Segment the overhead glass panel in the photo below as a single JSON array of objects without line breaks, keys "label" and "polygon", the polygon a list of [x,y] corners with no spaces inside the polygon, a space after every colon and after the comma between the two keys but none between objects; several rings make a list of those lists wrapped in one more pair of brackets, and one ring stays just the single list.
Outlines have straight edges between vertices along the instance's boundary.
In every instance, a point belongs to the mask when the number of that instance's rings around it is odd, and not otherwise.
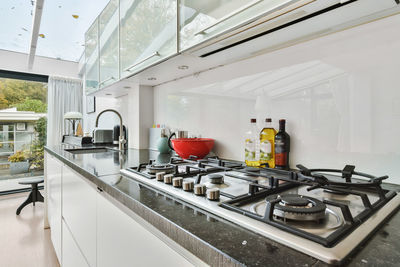
[{"label": "overhead glass panel", "polygon": [[110,0],[59,0],[57,1],[45,1],[42,17],[39,37],[36,54],[42,56],[78,62],[84,50],[84,34],[109,1]]},{"label": "overhead glass panel", "polygon": [[27,53],[29,52],[29,48],[31,36],[32,23],[33,1],[22,0],[18,0],[8,1],[4,0],[0,2],[0,49],[18,52]]}]

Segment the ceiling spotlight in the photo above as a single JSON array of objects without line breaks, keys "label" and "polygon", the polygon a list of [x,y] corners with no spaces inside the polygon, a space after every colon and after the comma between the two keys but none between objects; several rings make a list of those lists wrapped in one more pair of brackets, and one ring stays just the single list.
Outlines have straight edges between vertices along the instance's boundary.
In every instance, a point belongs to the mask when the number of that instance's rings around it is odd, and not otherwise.
[{"label": "ceiling spotlight", "polygon": [[126,89],[130,89],[132,87],[130,86],[125,86],[122,88]]},{"label": "ceiling spotlight", "polygon": [[112,94],[111,93],[107,93],[104,95],[108,96],[112,96]]},{"label": "ceiling spotlight", "polygon": [[185,70],[189,68],[187,65],[180,65],[179,67],[178,65],[178,69],[183,70]]},{"label": "ceiling spotlight", "polygon": [[153,81],[157,79],[155,77],[151,77],[147,79],[150,81]]}]

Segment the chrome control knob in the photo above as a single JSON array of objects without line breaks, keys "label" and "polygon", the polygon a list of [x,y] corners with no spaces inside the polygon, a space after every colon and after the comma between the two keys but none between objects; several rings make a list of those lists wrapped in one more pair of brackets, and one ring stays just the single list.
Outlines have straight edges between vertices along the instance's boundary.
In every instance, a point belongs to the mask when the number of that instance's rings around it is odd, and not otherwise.
[{"label": "chrome control knob", "polygon": [[212,200],[219,200],[220,196],[220,190],[217,188],[212,188],[207,190],[207,199]]},{"label": "chrome control knob", "polygon": [[164,183],[167,184],[172,184],[173,175],[171,174],[166,174],[168,175],[164,175]]},{"label": "chrome control knob", "polygon": [[173,186],[178,188],[182,187],[183,178],[181,177],[176,177],[172,179],[172,184]]},{"label": "chrome control knob", "polygon": [[157,172],[156,175],[156,180],[159,181],[164,181],[164,175],[167,173],[163,172]]},{"label": "chrome control knob", "polygon": [[194,194],[197,195],[202,196],[206,194],[206,186],[203,184],[198,184],[194,185]]},{"label": "chrome control knob", "polygon": [[184,180],[182,184],[183,190],[186,191],[193,191],[194,185],[194,181],[188,180]]}]

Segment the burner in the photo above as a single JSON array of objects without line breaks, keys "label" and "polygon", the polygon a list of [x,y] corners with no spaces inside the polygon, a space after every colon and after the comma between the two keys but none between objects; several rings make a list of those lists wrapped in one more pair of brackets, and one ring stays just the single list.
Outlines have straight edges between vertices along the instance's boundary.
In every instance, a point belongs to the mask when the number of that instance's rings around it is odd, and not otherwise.
[{"label": "burner", "polygon": [[147,165],[146,168],[149,174],[155,174],[159,172],[165,172],[165,174],[173,173],[174,171],[174,165],[170,164],[150,164],[152,165]]},{"label": "burner", "polygon": [[284,220],[288,219],[292,220],[301,221],[319,221],[325,218],[326,205],[318,199],[313,198],[299,195],[295,194],[288,194],[290,195],[277,196],[273,196],[267,197],[266,201],[268,202],[275,199],[281,200],[275,204],[273,213],[277,218],[281,218]]},{"label": "burner", "polygon": [[224,179],[223,175],[219,174],[209,174],[208,177],[211,184],[222,184],[224,183]]}]

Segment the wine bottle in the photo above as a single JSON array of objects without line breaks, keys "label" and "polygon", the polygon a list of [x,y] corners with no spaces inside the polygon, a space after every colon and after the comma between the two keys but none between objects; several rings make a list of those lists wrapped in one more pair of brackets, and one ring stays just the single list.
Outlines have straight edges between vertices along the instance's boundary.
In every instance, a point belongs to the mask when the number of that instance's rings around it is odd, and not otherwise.
[{"label": "wine bottle", "polygon": [[280,169],[285,169],[285,170],[289,169],[289,162],[290,142],[290,138],[289,134],[285,131],[285,125],[286,121],[284,119],[280,119],[282,120],[279,120],[279,130],[277,134],[275,136],[275,168]]}]

